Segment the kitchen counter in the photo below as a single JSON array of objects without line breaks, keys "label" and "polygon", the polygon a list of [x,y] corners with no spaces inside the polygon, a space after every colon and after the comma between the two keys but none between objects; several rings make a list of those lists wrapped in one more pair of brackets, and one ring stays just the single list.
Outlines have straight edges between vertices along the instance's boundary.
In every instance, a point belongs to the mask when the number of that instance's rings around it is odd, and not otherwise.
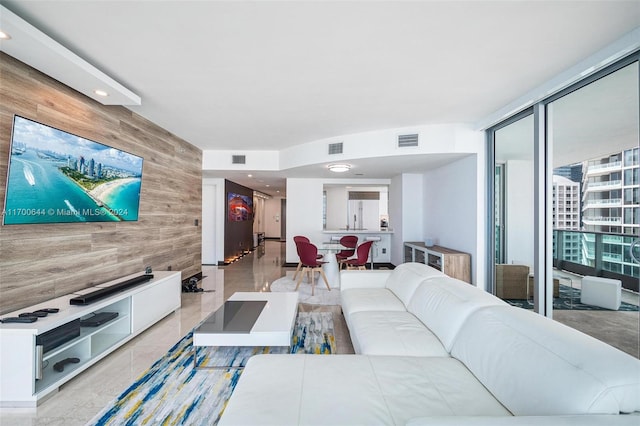
[{"label": "kitchen counter", "polygon": [[327,238],[332,241],[338,241],[342,236],[349,235],[354,235],[358,236],[358,245],[367,240],[373,240],[374,243],[371,249],[369,263],[372,259],[374,263],[390,263],[391,261],[390,253],[391,243],[391,235],[394,233],[392,228],[388,230],[372,229],[328,229],[321,232],[327,236]]},{"label": "kitchen counter", "polygon": [[378,229],[377,230],[373,229],[335,229],[333,230],[323,230],[322,232],[326,234],[342,234],[346,235],[369,234],[394,234],[393,229],[386,230]]}]

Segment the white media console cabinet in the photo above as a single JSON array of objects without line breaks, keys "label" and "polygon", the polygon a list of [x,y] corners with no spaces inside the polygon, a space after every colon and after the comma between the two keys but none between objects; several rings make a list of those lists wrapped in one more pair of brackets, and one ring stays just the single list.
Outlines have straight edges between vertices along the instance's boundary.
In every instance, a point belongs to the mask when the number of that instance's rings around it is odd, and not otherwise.
[{"label": "white media console cabinet", "polygon": [[[32,323],[0,323],[0,407],[33,407],[63,384],[79,374],[152,325],[181,306],[181,272],[160,271],[153,273],[153,279],[123,290],[86,305],[71,305],[69,299],[107,287],[142,274],[135,274],[13,312],[3,315],[2,318],[15,317],[22,313],[48,308],[58,308],[59,312],[49,314]],[[117,312],[118,316],[100,325],[89,327],[80,327],[80,335],[45,352],[42,345],[36,345],[39,336],[78,320],[89,318],[99,312]],[[78,362],[65,364],[62,371],[56,371],[53,366],[68,358],[77,358]]]}]

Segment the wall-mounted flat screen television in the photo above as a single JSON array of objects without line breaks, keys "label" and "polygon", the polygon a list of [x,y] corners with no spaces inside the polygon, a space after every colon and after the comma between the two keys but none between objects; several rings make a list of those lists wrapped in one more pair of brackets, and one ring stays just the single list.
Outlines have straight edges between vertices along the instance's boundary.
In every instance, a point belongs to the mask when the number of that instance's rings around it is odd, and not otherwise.
[{"label": "wall-mounted flat screen television", "polygon": [[3,224],[38,224],[55,223],[138,221],[143,158],[63,131],[16,115],[13,124],[3,220]]},{"label": "wall-mounted flat screen television", "polygon": [[252,219],[252,207],[253,201],[251,197],[244,195],[229,192],[227,197],[228,201],[228,220],[233,222],[238,221],[244,221]]}]

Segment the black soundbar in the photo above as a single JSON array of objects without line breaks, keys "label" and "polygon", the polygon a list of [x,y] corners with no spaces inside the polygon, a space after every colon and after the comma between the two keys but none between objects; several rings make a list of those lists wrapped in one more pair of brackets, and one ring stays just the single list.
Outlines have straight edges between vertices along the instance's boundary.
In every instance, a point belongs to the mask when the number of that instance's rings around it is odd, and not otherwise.
[{"label": "black soundbar", "polygon": [[152,279],[154,275],[150,274],[142,274],[144,275],[137,276],[117,284],[107,287],[70,299],[70,305],[87,305],[121,291]]}]

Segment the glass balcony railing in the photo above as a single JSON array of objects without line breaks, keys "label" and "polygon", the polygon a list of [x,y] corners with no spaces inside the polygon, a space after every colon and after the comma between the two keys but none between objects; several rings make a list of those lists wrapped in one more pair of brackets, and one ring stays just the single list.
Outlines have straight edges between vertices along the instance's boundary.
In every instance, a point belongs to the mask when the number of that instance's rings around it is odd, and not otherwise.
[{"label": "glass balcony railing", "polygon": [[587,183],[587,190],[592,189],[602,189],[610,187],[621,187],[622,181],[620,180],[612,180],[614,181],[592,182]]},{"label": "glass balcony railing", "polygon": [[621,169],[622,165],[621,161],[612,162],[598,165],[589,165],[587,169],[587,174],[595,174],[603,172],[607,172],[615,170]]},{"label": "glass balcony railing", "polygon": [[594,216],[590,216],[588,217],[584,217],[582,221],[586,224],[615,224],[622,223],[622,218],[620,217],[614,217]]},{"label": "glass balcony railing", "polygon": [[616,207],[621,206],[622,204],[622,199],[618,198],[613,198],[611,199],[607,199],[587,200],[583,206],[583,210],[590,208]]},{"label": "glass balcony railing", "polygon": [[[623,287],[638,292],[640,281],[640,264],[636,263],[629,252],[632,245],[639,237],[634,235],[564,230],[553,230],[553,256],[554,264],[557,268],[583,275],[614,277],[622,280]],[[640,253],[635,252],[636,257],[640,257]],[[576,247],[581,247],[577,251]]]}]

